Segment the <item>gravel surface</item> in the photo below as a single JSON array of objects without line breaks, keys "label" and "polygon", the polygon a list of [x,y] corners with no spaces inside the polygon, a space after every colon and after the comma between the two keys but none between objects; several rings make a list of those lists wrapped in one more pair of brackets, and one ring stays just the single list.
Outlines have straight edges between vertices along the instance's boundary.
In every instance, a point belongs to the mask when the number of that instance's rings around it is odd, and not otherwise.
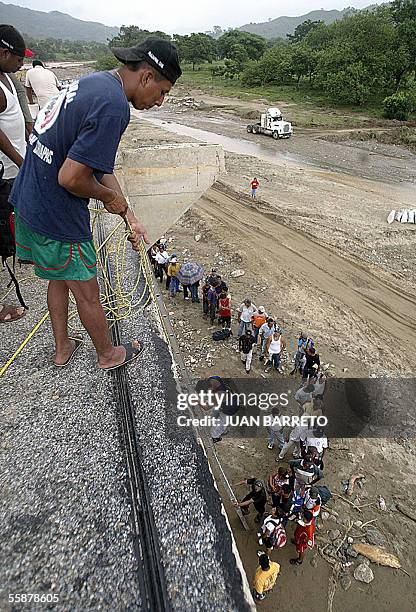
[{"label": "gravel surface", "polygon": [[[95,367],[95,356],[89,341],[66,370],[57,370],[52,364],[52,339],[48,320],[40,329],[0,381],[2,400],[0,463],[0,522],[2,534],[0,547],[1,609],[7,608],[8,593],[32,593],[57,594],[60,608],[75,610],[129,609],[140,605],[135,575],[136,561],[132,548],[128,501],[126,497],[124,464],[121,452],[109,377]],[[34,279],[24,284],[24,293],[32,309],[22,321],[0,326],[1,358],[8,357],[45,310],[45,284]],[[33,272],[26,270],[24,276],[31,276]]]}]

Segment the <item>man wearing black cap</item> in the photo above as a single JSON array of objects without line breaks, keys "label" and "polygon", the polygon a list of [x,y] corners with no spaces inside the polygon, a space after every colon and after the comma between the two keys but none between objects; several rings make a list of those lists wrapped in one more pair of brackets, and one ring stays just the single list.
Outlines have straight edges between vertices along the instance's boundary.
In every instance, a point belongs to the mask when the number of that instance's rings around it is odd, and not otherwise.
[{"label": "man wearing black cap", "polygon": [[241,502],[236,502],[236,505],[242,508],[243,514],[249,514],[249,506],[253,503],[256,510],[257,514],[254,520],[260,522],[264,514],[267,497],[263,482],[261,480],[254,478],[251,478],[235,483],[235,486],[246,484],[251,486],[251,491],[243,498]]},{"label": "man wearing black cap", "polygon": [[95,346],[99,368],[109,370],[115,369],[136,359],[144,347],[137,339],[117,347],[112,345],[104,312],[101,305],[96,272],[96,256],[92,240],[88,202],[91,197],[102,201],[107,211],[127,219],[132,230],[129,239],[134,249],[138,251],[141,237],[147,242],[146,230],[138,221],[130,209],[113,172],[117,147],[130,119],[129,101],[138,110],[159,106],[181,73],[176,48],[168,41],[151,38],[130,49],[114,49],[114,54],[124,65],[115,71],[95,73],[82,78],[62,91],[41,109],[29,140],[28,152],[11,194],[11,200],[17,211],[16,226],[16,239],[19,256],[31,254],[37,276],[49,280],[48,304],[56,346],[55,365],[61,367],[67,365],[80,345],[80,339],[68,337],[68,308],[69,290],[74,294],[80,318]]},{"label": "man wearing black cap", "polygon": [[3,179],[13,180],[16,176],[25,156],[26,145],[25,136],[25,124],[24,117],[19,104],[16,89],[8,73],[15,73],[22,67],[25,56],[31,53],[26,48],[24,39],[14,27],[9,25],[0,25],[0,160],[4,165]]},{"label": "man wearing black cap", "polygon": [[[10,215],[10,207],[8,203],[8,196],[10,185],[16,176],[24,158],[26,147],[26,131],[25,120],[19,102],[15,84],[9,76],[21,68],[25,55],[29,54],[26,49],[24,40],[18,31],[12,26],[2,24],[0,28],[0,171],[1,192],[0,197],[1,222],[8,220]],[[0,304],[0,322],[16,321],[25,315],[25,310],[22,302],[22,307]],[[14,239],[10,234],[10,240],[14,243]],[[5,256],[6,254],[3,250],[0,255]]]}]

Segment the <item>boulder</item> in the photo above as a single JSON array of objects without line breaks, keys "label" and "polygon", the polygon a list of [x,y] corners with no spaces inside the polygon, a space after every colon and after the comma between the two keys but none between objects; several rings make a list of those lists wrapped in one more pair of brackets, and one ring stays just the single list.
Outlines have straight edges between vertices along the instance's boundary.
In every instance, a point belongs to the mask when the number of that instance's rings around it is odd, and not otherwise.
[{"label": "boulder", "polygon": [[341,534],[340,530],[336,529],[333,529],[328,532],[329,539],[332,541],[336,540]]},{"label": "boulder", "polygon": [[354,574],[354,578],[358,581],[363,582],[368,584],[369,583],[373,581],[374,577],[374,575],[369,565],[363,563],[359,565],[355,568]]},{"label": "boulder", "polygon": [[368,528],[365,533],[365,537],[368,543],[377,546],[382,546],[386,544],[387,542],[385,537],[381,532],[374,528]]}]

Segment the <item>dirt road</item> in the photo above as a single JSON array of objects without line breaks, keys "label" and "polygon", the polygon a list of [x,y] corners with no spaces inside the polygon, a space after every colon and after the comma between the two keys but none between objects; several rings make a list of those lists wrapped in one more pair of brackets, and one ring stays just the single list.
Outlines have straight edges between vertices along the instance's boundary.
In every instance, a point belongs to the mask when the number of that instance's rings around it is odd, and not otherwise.
[{"label": "dirt road", "polygon": [[325,302],[338,305],[339,310],[345,309],[345,317],[355,315],[367,330],[367,334],[382,345],[387,337],[401,350],[400,360],[411,353],[416,343],[416,325],[409,313],[416,312],[416,300],[414,296],[381,279],[361,265],[345,258],[297,230],[283,225],[276,220],[272,212],[258,205],[250,205],[240,198],[224,193],[214,187],[197,205],[197,210],[208,218],[214,220],[216,228],[222,227],[227,232],[227,240],[237,244],[243,240],[244,248],[251,259],[254,267],[262,270],[263,279],[271,279],[277,275],[280,280],[281,292],[284,293],[284,287],[294,278],[313,289],[319,287],[321,295],[325,295]]}]

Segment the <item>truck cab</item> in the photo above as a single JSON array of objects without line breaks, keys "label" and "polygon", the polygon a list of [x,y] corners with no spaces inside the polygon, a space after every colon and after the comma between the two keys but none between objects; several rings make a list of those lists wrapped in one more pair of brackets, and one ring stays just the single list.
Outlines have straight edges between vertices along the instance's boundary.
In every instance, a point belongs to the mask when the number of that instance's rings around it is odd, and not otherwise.
[{"label": "truck cab", "polygon": [[282,113],[278,107],[268,108],[266,112],[261,114],[259,123],[247,125],[247,132],[255,134],[258,133],[263,133],[271,136],[275,139],[284,138],[289,138],[293,132],[292,123],[283,120]]}]

